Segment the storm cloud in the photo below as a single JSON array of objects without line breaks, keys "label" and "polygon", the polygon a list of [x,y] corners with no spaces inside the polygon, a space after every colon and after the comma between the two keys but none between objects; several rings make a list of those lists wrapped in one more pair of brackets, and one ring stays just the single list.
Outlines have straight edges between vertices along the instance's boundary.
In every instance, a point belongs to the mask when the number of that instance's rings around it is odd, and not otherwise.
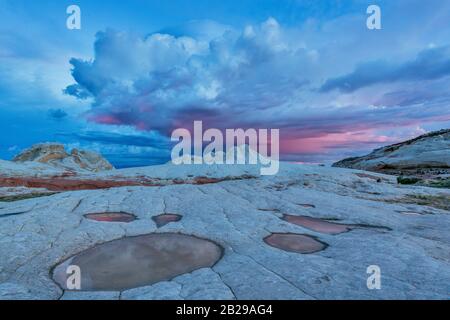
[{"label": "storm cloud", "polygon": [[[446,76],[450,74],[449,47],[428,48],[418,52],[409,60],[393,62],[390,58],[369,62],[355,63],[355,71],[339,77],[334,76],[339,68],[330,62],[330,48],[324,43],[315,48],[299,40],[300,30],[286,28],[271,18],[258,25],[249,25],[240,30],[230,27],[212,28],[214,32],[197,36],[191,27],[184,37],[180,27],[175,35],[169,33],[154,33],[144,37],[134,33],[109,30],[97,33],[94,46],[95,54],[93,60],[71,59],[73,79],[77,82],[65,88],[65,93],[82,100],[90,99],[93,105],[85,115],[87,120],[101,125],[128,126],[140,131],[155,132],[162,137],[168,137],[175,128],[191,128],[193,120],[202,120],[206,127],[225,128],[281,128],[282,150],[285,154],[328,152],[355,147],[379,145],[390,140],[378,139],[374,132],[394,127],[415,127],[428,123],[450,121],[449,113],[444,111],[450,100],[445,88],[449,85]],[[428,84],[420,89],[425,80]]]},{"label": "storm cloud", "polygon": [[450,47],[442,47],[438,48],[431,48],[421,51],[414,60],[399,64],[390,63],[385,60],[381,60],[360,64],[352,73],[336,78],[330,79],[321,87],[321,91],[325,92],[337,89],[343,92],[353,92],[361,88],[380,83],[389,83],[399,81],[406,81],[429,80],[438,79],[450,75]]},{"label": "storm cloud", "polygon": [[91,61],[72,59],[73,70],[72,74],[77,83],[66,88],[65,92],[78,98],[94,97],[94,101],[91,112],[86,116],[92,121],[104,124],[121,124],[130,125],[143,130],[155,130],[166,133],[188,121],[194,115],[201,115],[210,120],[222,121],[224,117],[233,118],[250,109],[255,112],[283,105],[307,82],[303,71],[314,62],[314,53],[294,45],[286,39],[279,24],[272,18],[257,27],[248,27],[240,32],[230,30],[211,40],[199,40],[189,37],[177,37],[167,34],[153,34],[144,38],[129,33],[112,31],[98,33],[95,45],[95,59]]}]

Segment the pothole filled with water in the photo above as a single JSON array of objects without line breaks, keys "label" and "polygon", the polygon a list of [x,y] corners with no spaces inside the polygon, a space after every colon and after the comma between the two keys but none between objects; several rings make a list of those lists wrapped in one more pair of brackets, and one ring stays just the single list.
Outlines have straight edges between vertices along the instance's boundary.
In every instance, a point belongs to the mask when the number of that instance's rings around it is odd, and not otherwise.
[{"label": "pothole filled with water", "polygon": [[320,219],[304,216],[296,216],[284,214],[283,220],[317,232],[322,233],[333,235],[347,232],[352,230],[354,226],[342,224],[335,223]]},{"label": "pothole filled with water", "polygon": [[177,222],[181,220],[182,218],[182,216],[177,214],[163,214],[156,216],[152,217],[152,219],[156,224],[159,229],[169,223],[173,222]]},{"label": "pothole filled with water", "polygon": [[333,220],[331,219],[324,220],[326,219],[315,218],[307,216],[296,216],[292,215],[284,214],[282,218],[283,220],[316,232],[332,235],[335,235],[351,231],[351,230],[356,229],[375,230],[378,232],[392,231],[392,229],[388,227],[382,226],[377,226],[365,224],[343,224],[327,221],[328,220]]},{"label": "pothole filled with water", "polygon": [[121,222],[128,223],[133,221],[136,220],[136,216],[132,214],[121,212],[106,212],[104,213],[91,213],[84,215],[85,218],[91,220],[102,222]]},{"label": "pothole filled with water", "polygon": [[316,208],[316,206],[312,204],[302,203],[297,205],[307,208]]},{"label": "pothole filled with water", "polygon": [[287,233],[274,233],[264,239],[264,242],[273,247],[286,251],[304,254],[308,254],[313,253],[324,250],[327,246],[327,244],[318,240],[313,237],[306,235]]},{"label": "pothole filled with water", "polygon": [[418,212],[420,211],[408,210],[405,210],[401,211],[395,211],[404,215],[415,216],[433,215],[433,212],[424,211]]},{"label": "pothole filled with water", "polygon": [[52,273],[53,278],[63,289],[67,290],[67,280],[72,274],[67,275],[68,266],[78,266],[81,274],[80,291],[120,291],[153,284],[162,281],[169,280],[177,276],[205,267],[211,267],[222,257],[222,248],[211,241],[187,235],[171,233],[153,234],[132,237],[128,237],[101,244],[86,250],[68,259],[55,267]]}]

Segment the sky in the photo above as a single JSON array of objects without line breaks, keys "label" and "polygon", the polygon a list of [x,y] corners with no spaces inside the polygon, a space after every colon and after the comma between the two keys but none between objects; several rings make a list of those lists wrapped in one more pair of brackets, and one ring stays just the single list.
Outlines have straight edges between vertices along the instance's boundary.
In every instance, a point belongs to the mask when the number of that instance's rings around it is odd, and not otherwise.
[{"label": "sky", "polygon": [[[172,131],[178,128],[191,128],[194,120],[202,120],[205,128],[233,128],[280,129],[281,160],[311,163],[329,163],[351,156],[362,155],[377,147],[398,142],[431,131],[450,127],[450,1],[436,0],[334,0],[207,0],[130,0],[124,1],[0,0],[0,159],[10,159],[21,150],[39,142],[62,142],[69,148],[81,148],[100,152],[117,167],[141,166],[167,162],[170,158]],[[366,25],[368,5],[377,4],[381,10],[381,30],[369,30]],[[69,30],[66,26],[68,5],[78,5],[81,10],[81,30]]]}]

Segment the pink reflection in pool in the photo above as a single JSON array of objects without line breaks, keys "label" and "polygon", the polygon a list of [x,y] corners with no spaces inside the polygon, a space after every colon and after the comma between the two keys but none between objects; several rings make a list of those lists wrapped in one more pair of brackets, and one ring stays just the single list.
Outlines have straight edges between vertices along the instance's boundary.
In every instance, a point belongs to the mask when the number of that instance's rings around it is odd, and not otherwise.
[{"label": "pink reflection in pool", "polygon": [[352,230],[355,226],[348,225],[329,222],[321,219],[304,216],[296,216],[284,214],[283,220],[317,232],[327,234],[334,235],[347,232]]}]

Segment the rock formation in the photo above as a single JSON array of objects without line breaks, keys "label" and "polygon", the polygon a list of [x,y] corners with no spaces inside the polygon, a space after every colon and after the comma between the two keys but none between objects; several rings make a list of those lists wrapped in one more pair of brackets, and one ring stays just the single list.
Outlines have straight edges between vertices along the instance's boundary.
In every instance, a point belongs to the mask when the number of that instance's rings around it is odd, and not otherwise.
[{"label": "rock formation", "polygon": [[55,143],[43,143],[41,144],[37,144],[23,151],[12,160],[19,163],[30,162],[36,162],[48,164],[54,167],[76,172],[82,170],[97,172],[115,169],[105,158],[94,152],[74,149],[69,153],[66,152],[64,145]]},{"label": "rock formation", "polygon": [[446,129],[426,134],[411,140],[380,148],[367,155],[360,157],[347,158],[334,164],[333,167],[340,167],[358,169],[388,174],[401,175],[435,175],[450,174],[450,129]]}]

